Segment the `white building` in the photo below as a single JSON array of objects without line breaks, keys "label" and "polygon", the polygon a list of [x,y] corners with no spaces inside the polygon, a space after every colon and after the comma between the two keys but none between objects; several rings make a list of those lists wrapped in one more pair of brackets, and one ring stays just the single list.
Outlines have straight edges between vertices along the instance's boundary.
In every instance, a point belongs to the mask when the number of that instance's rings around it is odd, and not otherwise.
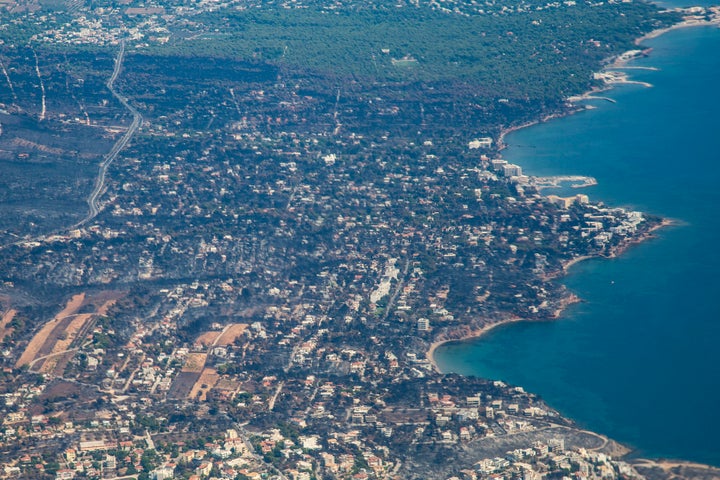
[{"label": "white building", "polygon": [[418,331],[423,331],[421,332],[429,331],[430,329],[430,323],[428,319],[426,318],[422,318],[418,319],[417,324]]}]

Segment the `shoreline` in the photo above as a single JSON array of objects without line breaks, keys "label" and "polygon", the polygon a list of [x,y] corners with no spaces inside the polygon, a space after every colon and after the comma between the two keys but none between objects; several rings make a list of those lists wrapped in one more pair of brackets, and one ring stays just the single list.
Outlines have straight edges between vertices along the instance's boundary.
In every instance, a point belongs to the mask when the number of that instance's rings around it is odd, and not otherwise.
[{"label": "shoreline", "polygon": [[[560,317],[567,307],[582,300],[572,292],[560,300],[558,307],[552,316],[546,320],[534,320],[517,317],[512,317],[489,323],[461,334],[456,338],[447,338],[441,335],[431,343],[426,353],[426,357],[437,374],[446,374],[440,369],[435,357],[438,347],[453,342],[462,342],[481,338],[500,326],[520,322],[554,321]],[[501,128],[496,143],[499,153],[508,146],[505,142],[506,136],[513,132],[558,118],[562,118],[590,108],[575,105],[574,102],[597,98],[597,94],[614,89],[617,84],[641,84],[647,87],[652,86],[643,82],[636,82],[624,77],[623,81],[609,82],[601,86],[595,87],[581,95],[567,98],[567,109],[518,125]],[[594,258],[615,258],[623,254],[631,247],[655,237],[654,233],[661,228],[678,225],[679,221],[663,217],[659,222],[632,240],[617,247],[606,257],[595,255],[584,255],[563,262],[562,268],[553,278],[567,275],[570,268],[583,261]],[[710,20],[684,20],[669,27],[654,30],[634,40],[635,45],[641,45],[644,41],[656,38],[671,31],[693,27],[708,26],[720,27],[720,15]],[[668,471],[672,468],[695,468],[707,471],[719,471],[716,467],[689,461],[641,458],[630,462],[640,467],[656,466]],[[610,59],[603,71],[622,68],[637,57],[620,54]],[[629,447],[626,455],[632,454],[633,449]],[[599,99],[612,100],[604,97]]]},{"label": "shoreline", "polygon": [[[583,300],[572,292],[568,292],[568,294],[559,300],[557,309],[548,318],[542,319],[531,319],[515,316],[493,322],[488,323],[478,328],[472,329],[462,334],[455,338],[438,338],[433,341],[426,352],[426,358],[431,364],[436,372],[440,374],[445,374],[439,367],[435,357],[435,353],[439,347],[448,343],[457,342],[462,342],[481,338],[493,330],[501,326],[514,323],[525,322],[539,323],[540,322],[550,322],[558,320],[566,308],[573,304],[581,302]],[[583,256],[566,262],[572,264],[591,258],[596,258],[593,256]]]},{"label": "shoreline", "polygon": [[[589,109],[588,106],[577,106],[574,102],[592,99],[598,94],[612,90],[618,85],[631,84],[637,84],[647,87],[652,87],[650,83],[634,81],[627,78],[626,79],[594,87],[582,94],[570,96],[565,99],[570,105],[567,110],[549,114],[539,119],[529,121],[519,125],[505,127],[500,129],[496,143],[500,152],[508,146],[505,142],[505,137],[513,132],[555,119],[565,117]],[[685,20],[667,27],[654,30],[634,40],[635,45],[640,46],[644,41],[656,38],[668,32],[687,28],[716,26],[720,29],[720,15],[710,20],[701,20],[697,19]],[[626,52],[607,59],[607,64],[601,71],[625,68],[630,61],[636,60],[636,56],[627,57]],[[611,100],[604,97],[598,99]]]},{"label": "shoreline", "polygon": [[[640,84],[647,87],[652,87],[647,83],[625,79],[595,87],[580,95],[569,97],[565,100],[572,103],[567,111],[552,113],[539,119],[501,129],[497,141],[498,151],[502,151],[508,146],[505,142],[506,136],[513,132],[555,119],[563,118],[589,108],[576,106],[573,102],[596,98],[608,100],[613,100],[605,97],[597,97],[598,94],[614,89],[617,84]],[[636,238],[620,246],[606,257],[595,255],[584,255],[563,262],[562,270],[545,279],[549,280],[567,274],[571,267],[581,262],[594,258],[615,258],[626,252],[631,246],[639,244],[654,237],[653,233],[662,228],[679,224],[676,220],[662,217],[661,221]],[[472,330],[468,334],[455,339],[436,340],[431,344],[426,356],[436,372],[443,373],[439,368],[435,359],[434,354],[438,347],[449,342],[470,340],[479,338],[498,326],[521,321],[536,321],[515,317],[489,324],[479,329]],[[670,31],[699,26],[720,26],[720,17],[710,20],[686,20],[665,28],[654,30],[634,40],[635,45],[639,45],[644,41],[658,37]],[[608,64],[603,70],[621,69],[638,57],[621,54],[608,59]],[[558,319],[569,305],[583,301],[573,293],[561,300],[559,307],[547,321]]]},{"label": "shoreline", "polygon": [[643,457],[642,458],[632,459],[627,462],[643,475],[643,470],[661,470],[667,479],[682,478],[720,478],[720,468],[715,466],[689,461],[662,458],[658,459],[651,459]]},{"label": "shoreline", "polygon": [[[515,316],[489,323],[460,335],[456,338],[438,338],[433,341],[426,352],[426,359],[431,363],[436,373],[445,374],[439,367],[435,358],[435,352],[442,345],[453,342],[462,342],[481,338],[492,330],[503,325],[521,322],[539,322],[554,321],[560,318],[567,307],[576,303],[582,302],[581,298],[570,291],[566,296],[559,300],[558,306],[551,316],[546,319],[535,320]],[[562,275],[567,275],[570,268],[584,261],[596,258],[615,258],[621,255],[630,247],[641,243],[654,237],[653,233],[662,228],[678,225],[678,221],[664,217],[660,222],[652,227],[635,239],[621,246],[608,256],[592,255],[584,255],[562,262],[562,268],[557,274],[546,277],[547,281]]]},{"label": "shoreline", "polygon": [[[521,317],[512,317],[483,325],[482,327],[473,329],[455,338],[438,338],[431,343],[426,353],[426,360],[430,362],[435,372],[441,374],[446,374],[439,367],[435,355],[438,348],[446,344],[456,342],[462,342],[481,338],[493,330],[501,326],[522,322],[530,322],[535,323],[555,321],[559,319],[565,309],[569,306],[582,301],[582,299],[573,293],[570,293],[559,301],[558,308],[554,311],[552,315],[545,319],[529,319]],[[589,256],[576,259],[575,263],[587,259],[596,257]]]},{"label": "shoreline", "polygon": [[[439,339],[432,342],[426,354],[426,359],[430,362],[437,373],[443,374],[438,365],[434,355],[437,349],[444,344],[452,342],[460,342],[480,338],[492,330],[502,325],[524,321],[552,321],[559,318],[567,307],[583,300],[571,293],[559,301],[559,306],[550,318],[546,320],[532,320],[515,317],[487,324],[480,328],[475,329],[457,338]],[[597,255],[584,255],[562,262],[562,269],[557,273],[546,278],[548,280],[567,274],[571,267],[581,262],[594,258],[615,258],[626,252],[631,246],[639,244],[654,237],[653,233],[662,228],[677,225],[678,221],[663,217],[661,221],[636,238],[618,247],[607,256]],[[497,141],[498,151],[504,150],[507,146],[504,141],[507,135],[516,131],[555,119],[563,118],[586,109],[579,107],[571,107],[568,111],[552,113],[541,118],[518,125],[501,129]],[[655,30],[635,40],[636,46],[648,39],[656,38],[669,31],[698,26],[720,25],[720,18],[713,21],[685,21],[666,28]],[[569,97],[567,101],[573,101],[589,99],[597,94],[613,89],[617,84],[638,83],[649,86],[643,82],[626,81],[610,83],[599,87],[595,87],[582,95]],[[626,58],[622,54],[612,58],[606,69],[620,68],[636,57]]]},{"label": "shoreline", "polygon": [[545,116],[540,119],[530,121],[519,125],[502,128],[500,132],[496,143],[498,147],[498,151],[504,150],[507,146],[504,142],[505,137],[509,134],[516,131],[526,128],[555,119],[559,119],[585,109],[577,107],[578,108],[572,108],[568,111],[553,113]]},{"label": "shoreline", "polygon": [[441,338],[437,339],[431,343],[429,348],[426,353],[426,358],[431,364],[436,372],[440,374],[445,374],[439,367],[435,358],[435,352],[442,345],[453,342],[460,342],[480,338],[492,330],[503,325],[525,321],[534,321],[518,317],[511,317],[499,321],[487,324],[479,328],[474,329],[456,338]]},{"label": "shoreline", "polygon": [[[684,20],[669,27],[654,30],[636,39],[634,42],[638,46],[647,40],[653,39],[671,31],[687,28],[706,26],[716,26],[720,27],[720,17],[711,20],[689,19]],[[621,66],[628,61],[617,63],[617,65]]]},{"label": "shoreline", "polygon": [[616,258],[625,253],[628,249],[645,241],[655,238],[654,232],[655,232],[662,228],[679,225],[681,223],[676,220],[667,218],[662,218],[660,222],[652,227],[642,234],[635,238],[619,246],[608,255],[601,258],[610,258],[608,259]]}]

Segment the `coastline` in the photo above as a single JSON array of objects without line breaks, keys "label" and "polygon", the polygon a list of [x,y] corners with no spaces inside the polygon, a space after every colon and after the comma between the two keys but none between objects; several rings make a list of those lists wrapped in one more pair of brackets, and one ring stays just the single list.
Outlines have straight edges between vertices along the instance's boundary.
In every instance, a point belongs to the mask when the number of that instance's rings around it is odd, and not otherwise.
[{"label": "coastline", "polygon": [[[459,342],[481,338],[493,329],[503,325],[520,322],[553,321],[559,319],[566,308],[576,303],[582,302],[582,299],[570,291],[568,294],[558,301],[558,306],[551,316],[543,320],[533,320],[515,316],[489,323],[482,326],[460,334],[456,337],[448,338],[441,335],[431,343],[426,353],[426,358],[431,364],[435,372],[442,374],[435,357],[436,350],[442,345],[453,342]],[[661,221],[633,240],[620,246],[608,256],[588,255],[579,256],[562,263],[562,268],[554,275],[546,276],[547,281],[562,275],[566,275],[571,267],[583,261],[595,258],[615,258],[621,255],[630,247],[641,243],[654,237],[653,233],[662,228],[679,224],[675,220],[664,218]]]},{"label": "coastline", "polygon": [[635,469],[649,478],[665,480],[688,478],[708,479],[715,478],[720,478],[720,468],[709,465],[689,461],[666,459],[658,459],[638,458],[629,462]]},{"label": "coastline", "polygon": [[[445,373],[440,369],[435,357],[435,353],[439,347],[445,344],[453,342],[461,342],[480,338],[496,328],[508,324],[522,322],[541,322],[554,321],[560,318],[564,310],[569,306],[582,301],[582,299],[573,293],[569,293],[558,301],[558,305],[554,312],[546,319],[529,319],[515,316],[488,323],[479,328],[475,328],[451,338],[440,336],[433,341],[426,352],[426,360],[432,365],[435,372],[442,374]],[[563,268],[566,269],[575,264],[588,259],[597,257],[591,256],[582,256],[563,263]]]},{"label": "coastline", "polygon": [[[648,87],[653,86],[645,82],[637,82],[625,77],[623,79],[607,83],[601,86],[594,87],[584,93],[566,98],[570,106],[567,110],[550,114],[538,119],[529,121],[519,125],[509,126],[501,129],[496,142],[499,151],[504,150],[507,146],[504,141],[506,136],[513,132],[558,118],[562,118],[587,109],[590,107],[579,107],[573,103],[596,98],[610,100],[604,97],[596,97],[597,94],[612,90],[616,85],[629,84],[636,84]],[[709,20],[703,19],[687,19],[667,27],[654,30],[634,40],[635,45],[640,46],[644,41],[656,38],[671,31],[694,27],[713,26],[720,28],[720,14]],[[607,59],[607,65],[602,71],[621,69],[637,57],[633,55],[629,55],[625,52]]]},{"label": "coastline", "polygon": [[564,262],[563,265],[563,273],[567,273],[570,268],[574,265],[586,260],[588,260],[595,257],[588,255],[584,256],[580,256],[568,261]]},{"label": "coastline", "polygon": [[[442,373],[437,364],[434,354],[437,348],[446,343],[480,338],[491,330],[501,325],[523,321],[533,321],[515,317],[492,323],[458,338],[436,340],[431,344],[426,356],[437,372]],[[497,141],[498,150],[502,152],[507,146],[504,141],[506,136],[513,132],[555,119],[563,118],[583,110],[576,106],[570,108],[566,111],[553,113],[536,120],[501,129]],[[692,27],[716,25],[720,27],[720,17],[709,20],[687,20],[662,29],[657,29],[635,40],[634,44],[639,45],[646,40],[656,38],[670,31]],[[630,247],[654,237],[654,232],[662,228],[679,224],[674,220],[662,217],[661,221],[633,240],[620,246],[605,258],[614,258],[620,256]],[[639,84],[650,87],[649,83],[626,80],[609,83],[592,89],[578,96],[569,97],[566,101],[571,102],[595,98],[597,94],[611,90],[618,84]],[[572,266],[586,260],[604,257],[593,255],[583,255],[563,262],[561,271],[546,278],[548,280],[562,275],[566,275]],[[559,306],[549,320],[558,319],[567,306],[582,301],[575,294],[571,294],[561,300]],[[608,60],[608,65],[604,70],[622,67],[637,57],[620,54]],[[608,100],[604,97],[598,97]]]},{"label": "coastline", "polygon": [[542,123],[555,119],[559,119],[577,112],[583,109],[577,108],[573,108],[568,111],[553,113],[545,116],[540,119],[527,122],[520,125],[506,127],[501,129],[496,143],[499,151],[504,150],[507,146],[504,142],[505,137],[509,134],[516,131]]},{"label": "coastline", "polygon": [[[720,17],[711,20],[689,19],[684,20],[669,27],[654,30],[640,37],[635,40],[635,45],[639,45],[643,42],[647,40],[656,38],[668,32],[675,30],[693,27],[704,26],[716,26],[720,27]],[[628,61],[623,62],[618,65],[622,65]]]},{"label": "coastline", "polygon": [[[439,347],[445,344],[453,342],[459,342],[476,339],[480,338],[496,328],[505,325],[521,322],[543,322],[554,321],[559,319],[565,309],[569,306],[582,301],[582,299],[573,293],[569,293],[558,301],[558,305],[555,311],[547,319],[529,319],[515,316],[488,323],[479,328],[472,329],[455,337],[449,338],[441,336],[433,341],[430,345],[426,353],[426,358],[431,364],[437,373],[444,374],[436,362],[435,353]],[[583,256],[566,262],[562,267],[567,268],[571,265],[587,259],[596,258],[593,256]]]},{"label": "coastline", "polygon": [[432,342],[426,353],[426,358],[432,365],[435,371],[440,374],[445,374],[440,369],[435,358],[435,352],[442,345],[453,342],[461,342],[467,340],[476,339],[482,337],[492,330],[502,325],[525,321],[532,321],[519,317],[511,317],[509,318],[486,324],[483,327],[474,329],[456,338],[439,338]]},{"label": "coastline", "polygon": [[[622,81],[608,82],[581,95],[568,98],[568,108],[561,112],[557,112],[529,122],[501,129],[496,142],[499,152],[508,146],[505,142],[505,137],[510,133],[557,118],[562,118],[584,110],[590,107],[579,107],[572,102],[591,99],[599,93],[611,90],[618,84],[640,84],[649,87],[653,85],[633,81],[626,78]],[[661,228],[680,225],[681,221],[663,217],[659,222],[646,230],[631,240],[616,247],[607,255],[589,255],[576,257],[563,263],[561,270],[550,279],[565,275],[573,265],[592,258],[616,258],[625,253],[630,247],[655,237],[654,233]],[[681,460],[636,458],[628,461],[634,467],[649,469],[654,468],[663,470],[668,474],[679,473],[688,469],[698,470],[705,474],[709,473],[719,475],[705,478],[720,478],[720,469],[711,465]],[[437,363],[435,356],[437,349],[444,344],[481,338],[492,330],[502,325],[524,321],[534,322],[539,321],[515,317],[505,319],[501,319],[470,331],[456,338],[445,338],[441,336],[430,345],[426,357],[436,372],[443,374]],[[639,45],[645,41],[656,38],[671,31],[694,27],[720,26],[720,14],[709,20],[686,19],[669,27],[655,30],[636,39],[634,45]],[[547,321],[552,321],[561,316],[566,307],[582,300],[573,293],[559,301],[560,306]],[[620,69],[637,57],[620,55],[610,59],[604,70]],[[628,449],[625,455],[632,454],[633,450]],[[687,478],[679,476],[674,478]]]},{"label": "coastline", "polygon": [[616,258],[623,254],[631,247],[639,244],[647,240],[649,240],[655,237],[654,232],[662,228],[678,225],[680,222],[672,219],[662,218],[660,222],[647,230],[647,231],[635,238],[615,248],[606,258]]},{"label": "coastline", "polygon": [[[523,321],[536,321],[515,317],[510,318],[487,324],[480,328],[472,330],[456,338],[439,338],[432,342],[426,354],[426,358],[432,365],[436,372],[443,373],[440,369],[435,358],[436,349],[444,344],[480,338],[492,330],[502,325]],[[553,113],[536,120],[501,129],[497,141],[498,150],[501,151],[507,147],[504,141],[507,135],[516,131],[555,119],[562,118],[584,109],[576,107],[564,112]],[[700,26],[720,25],[720,17],[713,20],[687,20],[666,28],[655,30],[635,40],[635,44],[638,45],[646,40],[658,37],[667,32],[679,29]],[[620,246],[604,258],[615,258],[624,253],[630,246],[638,244],[653,237],[653,233],[661,228],[679,224],[675,220],[664,218],[641,235],[629,242]],[[616,84],[625,83],[640,83],[649,86],[643,82],[624,81],[620,82],[609,83],[601,87],[596,87],[581,95],[569,97],[567,101],[576,101],[590,98],[599,93],[613,89]],[[586,260],[594,258],[603,258],[595,255],[584,255],[563,262],[561,271],[554,275],[548,276],[547,280],[566,274],[572,266]],[[572,293],[559,301],[559,306],[548,320],[551,321],[560,317],[565,308],[582,300]],[[610,59],[607,69],[620,68],[636,57],[630,57],[622,54]]]}]

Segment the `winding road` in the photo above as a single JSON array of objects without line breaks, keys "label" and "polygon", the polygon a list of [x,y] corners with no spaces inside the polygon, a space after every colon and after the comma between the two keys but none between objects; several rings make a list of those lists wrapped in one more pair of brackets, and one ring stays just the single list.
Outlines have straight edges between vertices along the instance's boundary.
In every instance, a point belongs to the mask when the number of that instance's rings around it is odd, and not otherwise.
[{"label": "winding road", "polygon": [[132,113],[133,120],[125,134],[116,142],[111,150],[105,155],[104,159],[100,165],[99,172],[95,182],[93,190],[87,200],[89,211],[87,216],[75,225],[75,227],[82,226],[97,216],[100,210],[98,204],[98,200],[104,189],[107,170],[110,165],[130,140],[133,135],[142,123],[143,117],[128,101],[126,97],[117,92],[114,88],[114,83],[118,76],[121,70],[125,52],[125,44],[123,40],[121,43],[121,49],[116,58],[113,72],[106,84],[107,88],[118,101],[127,109]]}]

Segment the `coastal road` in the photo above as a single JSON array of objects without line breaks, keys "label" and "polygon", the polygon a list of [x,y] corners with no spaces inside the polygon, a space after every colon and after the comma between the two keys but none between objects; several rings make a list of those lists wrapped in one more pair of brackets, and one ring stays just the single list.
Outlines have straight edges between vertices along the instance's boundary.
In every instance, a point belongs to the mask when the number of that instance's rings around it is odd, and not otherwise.
[{"label": "coastal road", "polygon": [[125,134],[116,142],[111,150],[105,156],[100,166],[98,174],[96,178],[93,190],[87,200],[89,208],[88,215],[73,227],[82,226],[97,216],[100,210],[98,204],[98,200],[102,193],[105,185],[105,181],[108,168],[118,155],[123,148],[127,145],[131,138],[142,123],[143,119],[142,115],[133,107],[125,97],[115,90],[114,84],[121,70],[125,52],[125,44],[123,40],[121,43],[121,49],[116,58],[113,72],[106,84],[107,88],[112,94],[133,116],[133,120]]}]

